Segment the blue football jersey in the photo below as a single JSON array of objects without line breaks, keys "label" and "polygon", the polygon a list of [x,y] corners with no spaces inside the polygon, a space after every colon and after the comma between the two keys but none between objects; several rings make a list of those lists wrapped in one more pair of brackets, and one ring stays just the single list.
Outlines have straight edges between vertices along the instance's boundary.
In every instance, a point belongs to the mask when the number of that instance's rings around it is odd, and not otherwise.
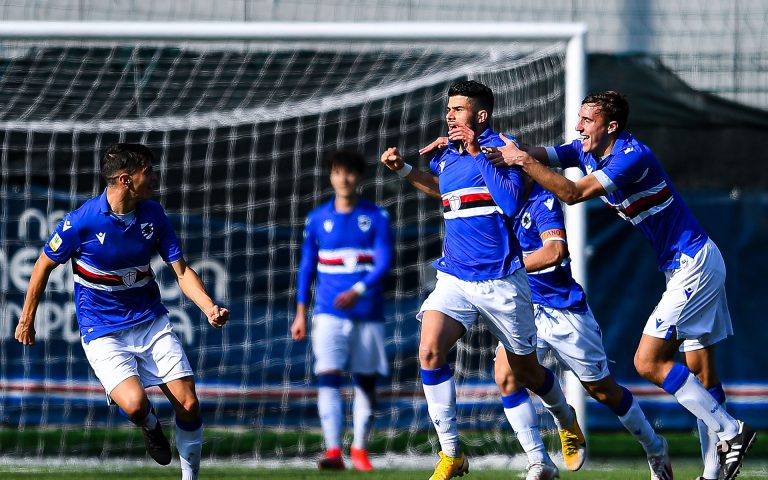
[{"label": "blue football jersey", "polygon": [[75,285],[75,303],[80,332],[85,342],[153,319],[168,312],[161,302],[160,292],[150,265],[152,257],[157,251],[166,262],[172,263],[182,258],[182,251],[173,229],[161,205],[148,199],[137,204],[132,221],[127,226],[110,211],[105,190],[103,194],[89,200],[63,218],[44,248],[45,253],[53,262],[64,263],[71,260]]},{"label": "blue football jersey", "polygon": [[[361,198],[350,213],[336,212],[333,198],[309,213],[305,226],[301,260],[297,276],[297,303],[309,303],[311,282],[316,279],[314,314],[327,314],[360,321],[384,321],[383,289],[382,280],[390,267],[392,255],[392,237],[387,211]],[[349,289],[358,282],[364,282],[366,290],[351,308],[344,310],[337,309],[334,305],[335,298],[341,293]]]},{"label": "blue football jersey", "polygon": [[627,132],[621,132],[610,153],[603,158],[596,158],[590,153],[583,152],[580,139],[568,144],[546,148],[553,166],[579,167],[587,174],[593,174],[608,194],[602,199],[606,204],[617,211],[620,217],[630,222],[649,240],[655,250],[658,266],[661,270],[678,269],[681,253],[693,257],[708,240],[708,236],[691,212],[650,149]]},{"label": "blue football jersey", "polygon": [[[559,200],[551,193],[545,190],[539,184],[534,184],[528,197],[514,221],[514,230],[525,256],[543,247],[542,234],[553,229],[565,231],[564,216]],[[585,293],[581,286],[573,279],[570,266],[570,258],[566,258],[562,263],[536,272],[529,272],[528,276],[532,294],[532,303],[544,305],[553,308],[571,310],[575,312],[582,313],[588,310]]]},{"label": "blue football jersey", "polygon": [[[445,227],[443,247],[443,256],[433,263],[436,269],[467,281],[478,281],[502,278],[522,267],[522,256],[519,244],[513,233],[512,220],[519,208],[523,184],[522,172],[517,168],[495,168],[481,152],[476,158],[464,151],[460,151],[452,144],[431,159],[430,168],[439,181]],[[481,146],[504,146],[498,134],[489,129],[477,138]]]}]

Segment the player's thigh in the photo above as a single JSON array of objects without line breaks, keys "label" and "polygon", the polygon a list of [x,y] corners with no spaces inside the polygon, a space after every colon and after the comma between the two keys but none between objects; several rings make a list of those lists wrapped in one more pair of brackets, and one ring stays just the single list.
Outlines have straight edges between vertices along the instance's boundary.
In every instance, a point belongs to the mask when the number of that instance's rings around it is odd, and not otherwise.
[{"label": "player's thigh", "polygon": [[312,348],[314,359],[314,370],[315,374],[326,372],[344,370],[348,362],[350,353],[350,345],[354,328],[353,320],[326,314],[315,314],[312,319]]},{"label": "player's thigh", "polygon": [[579,313],[568,310],[551,308],[540,305],[535,305],[535,319],[540,343],[544,342],[549,345],[555,356],[583,382],[594,382],[609,376],[607,357],[602,343],[601,330],[591,311]]},{"label": "player's thigh", "polygon": [[116,387],[129,378],[134,377],[138,379],[140,375],[135,354],[130,341],[126,341],[127,332],[121,331],[94,339],[87,343],[83,341],[82,345],[88,361],[105,390],[107,397],[111,399],[111,394]]},{"label": "player's thigh", "polygon": [[108,398],[122,409],[129,418],[136,420],[136,417],[146,413],[148,409],[148,400],[143,386],[138,376],[131,376],[124,379],[110,391]]},{"label": "player's thigh", "polygon": [[537,342],[536,328],[531,301],[531,295],[527,277],[523,269],[519,269],[515,273],[501,279],[478,282],[472,292],[472,300],[490,331],[504,346],[506,350],[517,355],[526,356],[535,351]]},{"label": "player's thigh", "polygon": [[365,374],[374,374],[387,375],[389,371],[388,362],[385,347],[385,327],[383,322],[358,321],[354,323],[354,329],[350,344],[351,349],[350,354],[350,369],[352,373]]},{"label": "player's thigh", "polygon": [[193,376],[191,365],[184,351],[181,341],[173,331],[168,315],[162,315],[146,325],[142,330],[137,330],[135,336],[138,368],[142,382],[145,386],[167,384],[174,380]]},{"label": "player's thigh", "polygon": [[465,282],[453,276],[440,272],[437,276],[437,282],[435,288],[422,305],[416,319],[421,320],[420,350],[446,353],[472,326],[477,320],[479,312],[471,300],[470,291],[476,282]]}]

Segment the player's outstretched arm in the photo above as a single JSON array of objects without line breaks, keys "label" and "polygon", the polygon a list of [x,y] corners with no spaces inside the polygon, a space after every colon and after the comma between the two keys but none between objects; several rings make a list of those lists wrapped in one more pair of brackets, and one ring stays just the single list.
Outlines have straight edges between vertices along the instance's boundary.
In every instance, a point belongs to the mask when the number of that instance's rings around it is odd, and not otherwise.
[{"label": "player's outstretched arm", "polygon": [[184,258],[170,264],[176,276],[179,286],[183,293],[198,306],[206,316],[210,324],[216,328],[220,328],[224,326],[229,319],[229,310],[214,303],[196,272],[187,265]]},{"label": "player's outstretched arm", "polygon": [[[606,192],[594,175],[590,174],[575,182],[555,172],[528,152],[521,149],[502,134],[501,137],[506,145],[502,147],[492,147],[483,149],[486,158],[496,166],[518,166],[535,181],[547,190],[551,192],[566,204],[571,205],[606,194]],[[540,155],[539,149],[532,149]],[[542,154],[546,159],[546,151]]]},{"label": "player's outstretched arm", "polygon": [[439,189],[438,178],[432,174],[414,169],[410,165],[405,162],[396,147],[390,147],[381,154],[381,162],[389,169],[395,172],[401,177],[406,179],[416,188],[429,196],[439,199],[441,198]]},{"label": "player's outstretched arm", "polygon": [[45,253],[41,253],[32,270],[28,287],[26,294],[24,303],[19,321],[15,331],[15,339],[25,345],[33,345],[35,342],[35,334],[34,323],[37,310],[40,300],[48,282],[50,274],[59,264],[48,257]]}]

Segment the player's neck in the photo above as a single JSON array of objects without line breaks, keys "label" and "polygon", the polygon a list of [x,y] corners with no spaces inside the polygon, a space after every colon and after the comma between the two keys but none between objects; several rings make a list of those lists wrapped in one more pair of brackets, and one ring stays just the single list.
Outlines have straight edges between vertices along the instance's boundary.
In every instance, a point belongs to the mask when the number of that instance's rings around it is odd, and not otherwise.
[{"label": "player's neck", "polygon": [[342,196],[336,195],[334,201],[334,208],[336,212],[341,213],[350,213],[355,208],[358,199],[357,195],[349,196]]},{"label": "player's neck", "polygon": [[599,158],[603,158],[610,154],[616,142],[616,137],[611,137],[609,142],[608,142],[607,146],[601,149],[600,150]]},{"label": "player's neck", "polygon": [[120,215],[128,213],[135,210],[137,202],[136,200],[129,197],[126,193],[118,188],[109,187],[107,190],[107,201],[112,212]]}]

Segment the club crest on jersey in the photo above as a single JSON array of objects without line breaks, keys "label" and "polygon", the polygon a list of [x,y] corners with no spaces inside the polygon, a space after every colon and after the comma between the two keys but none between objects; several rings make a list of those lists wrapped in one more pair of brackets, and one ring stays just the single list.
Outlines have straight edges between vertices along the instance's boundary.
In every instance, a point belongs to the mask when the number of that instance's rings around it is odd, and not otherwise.
[{"label": "club crest on jersey", "polygon": [[334,225],[332,220],[325,220],[323,223],[323,227],[326,233],[330,233],[333,228],[333,224]]},{"label": "club crest on jersey", "polygon": [[448,200],[451,211],[455,212],[459,210],[462,202],[460,197],[458,196],[450,196]]},{"label": "club crest on jersey", "polygon": [[152,223],[144,223],[142,224],[141,225],[141,231],[143,236],[148,240],[152,238],[154,232],[153,225]]},{"label": "club crest on jersey", "polygon": [[369,216],[365,215],[361,215],[357,217],[358,226],[362,232],[367,232],[371,227],[371,219]]},{"label": "club crest on jersey", "polygon": [[135,271],[131,271],[123,275],[122,280],[124,284],[128,287],[129,287],[133,286],[136,281],[137,275]]},{"label": "club crest on jersey", "polygon": [[523,215],[521,219],[521,224],[525,229],[529,229],[531,225],[531,216],[529,211],[526,211]]}]

